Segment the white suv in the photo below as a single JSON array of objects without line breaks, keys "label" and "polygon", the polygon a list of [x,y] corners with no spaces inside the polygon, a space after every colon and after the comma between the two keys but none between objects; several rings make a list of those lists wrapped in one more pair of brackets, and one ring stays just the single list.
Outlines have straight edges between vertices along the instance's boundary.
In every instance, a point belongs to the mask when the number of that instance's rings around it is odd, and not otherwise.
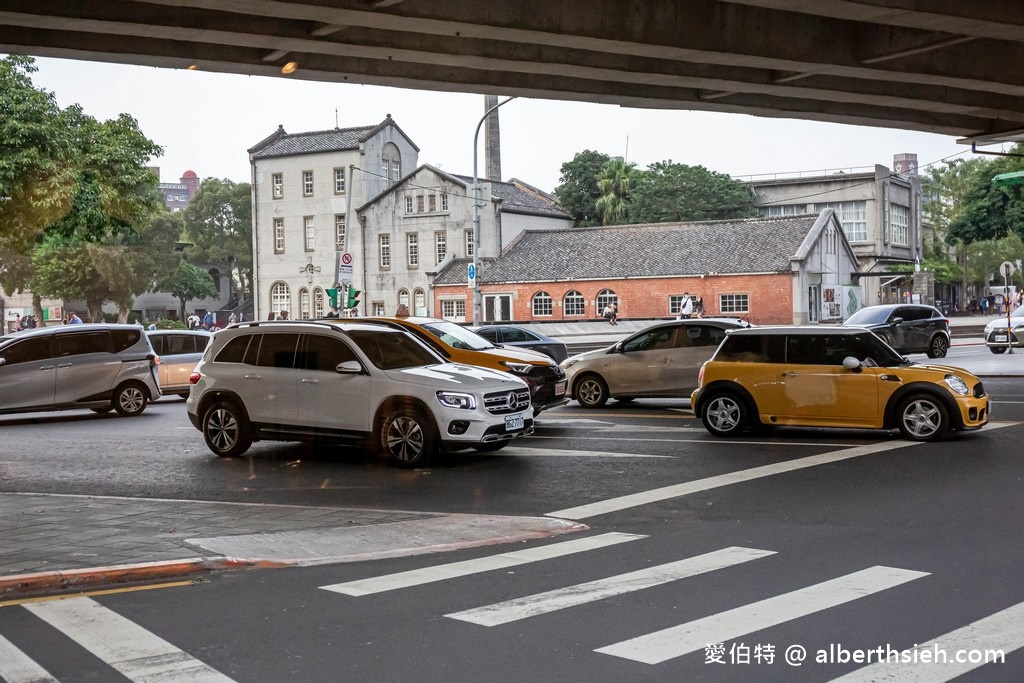
[{"label": "white suv", "polygon": [[203,433],[209,449],[219,456],[242,455],[255,439],[293,441],[322,439],[346,441],[381,449],[396,465],[415,466],[427,463],[441,450],[497,451],[515,438],[533,433],[533,419],[529,387],[513,375],[477,367],[447,363],[407,332],[376,324],[352,321],[262,321],[233,325],[217,333],[193,371],[187,409],[192,424]]}]

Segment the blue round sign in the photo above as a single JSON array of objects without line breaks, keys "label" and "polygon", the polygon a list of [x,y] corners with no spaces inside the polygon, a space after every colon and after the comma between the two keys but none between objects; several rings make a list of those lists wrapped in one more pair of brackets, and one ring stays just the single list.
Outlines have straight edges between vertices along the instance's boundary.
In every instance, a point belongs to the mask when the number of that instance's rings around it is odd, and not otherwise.
[{"label": "blue round sign", "polygon": [[470,263],[468,266],[468,278],[471,280],[475,279],[476,272],[476,268],[474,263]]}]

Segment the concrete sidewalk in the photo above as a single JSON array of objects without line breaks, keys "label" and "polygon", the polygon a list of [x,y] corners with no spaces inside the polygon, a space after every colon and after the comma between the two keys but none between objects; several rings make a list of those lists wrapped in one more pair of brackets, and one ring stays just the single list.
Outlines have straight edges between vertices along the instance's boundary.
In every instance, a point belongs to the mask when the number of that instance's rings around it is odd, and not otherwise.
[{"label": "concrete sidewalk", "polygon": [[588,529],[584,524],[551,518],[459,515],[278,505],[64,495],[0,493],[0,600],[44,593],[51,594],[110,584],[187,577],[219,569],[286,566],[353,561],[432,552],[545,537]]}]

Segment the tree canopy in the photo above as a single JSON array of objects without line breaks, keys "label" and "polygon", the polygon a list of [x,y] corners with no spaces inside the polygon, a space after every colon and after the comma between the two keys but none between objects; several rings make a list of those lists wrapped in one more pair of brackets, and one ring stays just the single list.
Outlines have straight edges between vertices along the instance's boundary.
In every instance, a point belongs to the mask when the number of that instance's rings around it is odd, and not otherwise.
[{"label": "tree canopy", "polygon": [[[966,244],[1005,237],[1012,232],[1024,236],[1024,184],[998,186],[992,181],[995,175],[1024,170],[1024,159],[1019,156],[1001,156],[992,161],[974,166],[967,181],[967,187],[963,197],[963,208],[950,221],[947,239],[951,244],[961,239]],[[1017,144],[1010,154],[1024,155],[1024,145]]]},{"label": "tree canopy", "polygon": [[184,239],[188,244],[185,254],[193,262],[211,265],[222,264],[229,270],[232,280],[247,292],[251,291],[253,263],[252,258],[252,221],[251,186],[247,183],[238,183],[225,179],[210,178],[203,181],[198,191],[184,212]]},{"label": "tree canopy", "polygon": [[711,171],[702,166],[691,166],[667,161],[652,163],[649,168],[635,175],[626,217],[629,223],[652,223],[663,222],[720,220],[755,216],[752,191],[747,183],[735,180],[726,174]]},{"label": "tree canopy", "polygon": [[593,226],[598,224],[599,213],[596,207],[596,201],[602,195],[598,185],[598,177],[603,167],[611,159],[609,155],[591,150],[585,150],[576,154],[571,161],[563,163],[561,167],[560,184],[554,189],[554,194],[563,209],[574,217],[575,226]]}]

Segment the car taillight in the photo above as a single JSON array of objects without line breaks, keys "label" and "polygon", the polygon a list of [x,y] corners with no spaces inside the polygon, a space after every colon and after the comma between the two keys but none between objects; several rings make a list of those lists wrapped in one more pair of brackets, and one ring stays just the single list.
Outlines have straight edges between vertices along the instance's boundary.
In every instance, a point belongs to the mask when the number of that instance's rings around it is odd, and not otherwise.
[{"label": "car taillight", "polygon": [[148,356],[151,362],[151,366],[156,366],[160,365],[160,360],[159,356],[155,355]]},{"label": "car taillight", "polygon": [[703,377],[705,368],[705,364],[702,363],[698,375],[698,386],[702,386],[703,382]]},{"label": "car taillight", "polygon": [[202,377],[201,373],[197,372],[192,372],[189,377],[189,384],[197,384]]}]

